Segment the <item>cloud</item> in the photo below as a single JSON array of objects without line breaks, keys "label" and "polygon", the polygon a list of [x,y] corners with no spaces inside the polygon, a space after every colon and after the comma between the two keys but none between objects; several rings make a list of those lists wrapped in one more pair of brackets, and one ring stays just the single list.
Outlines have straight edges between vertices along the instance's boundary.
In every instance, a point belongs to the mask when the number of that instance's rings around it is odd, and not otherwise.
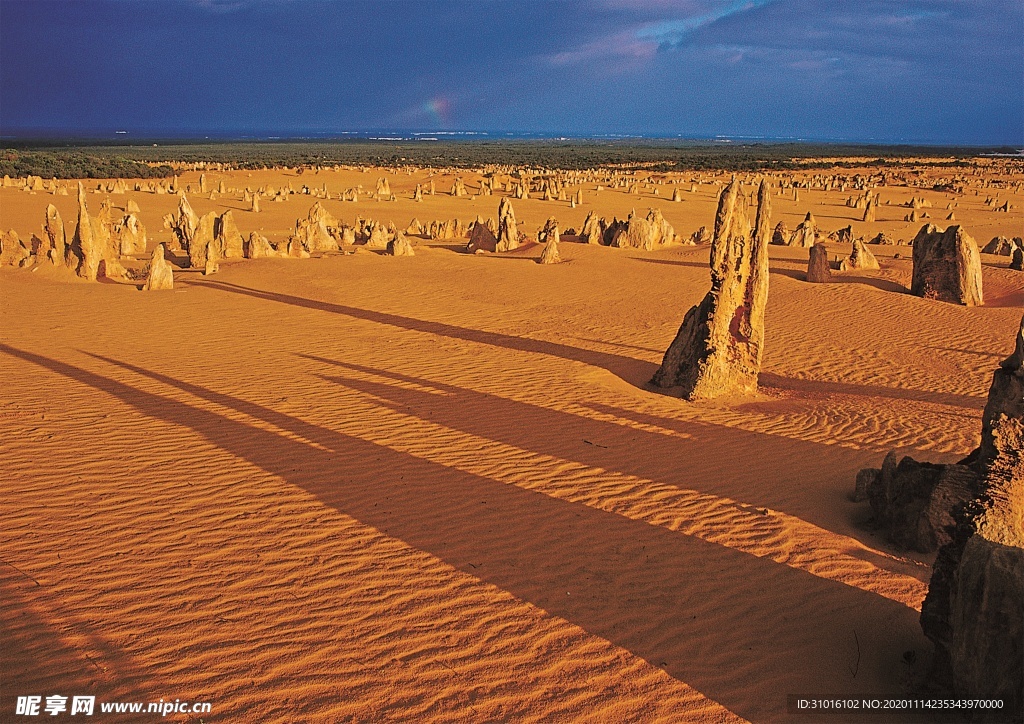
[{"label": "cloud", "polygon": [[768,5],[773,0],[735,0],[711,11],[683,18],[663,21],[642,27],[634,32],[638,39],[656,42],[661,50],[679,46],[693,33],[703,27],[737,14]]},{"label": "cloud", "polygon": [[775,0],[640,0],[636,2],[621,0],[607,0],[597,5],[598,13],[602,9],[618,14],[623,12],[634,17],[625,28],[607,32],[574,47],[545,56],[547,63],[555,67],[600,63],[604,69],[619,73],[641,69],[660,51],[665,51],[682,45],[694,32],[731,16],[764,6]]}]

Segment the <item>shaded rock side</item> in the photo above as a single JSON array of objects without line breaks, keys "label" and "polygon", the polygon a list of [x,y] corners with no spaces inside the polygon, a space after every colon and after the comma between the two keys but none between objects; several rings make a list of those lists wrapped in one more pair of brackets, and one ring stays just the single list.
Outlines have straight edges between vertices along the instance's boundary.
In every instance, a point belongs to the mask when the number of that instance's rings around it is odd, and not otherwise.
[{"label": "shaded rock side", "polygon": [[932,678],[939,683],[951,683],[955,696],[969,698],[1002,698],[1005,705],[1000,710],[978,711],[974,721],[1024,722],[1024,458],[1024,423],[1021,419],[1002,416],[992,430],[996,454],[985,469],[985,475],[975,497],[957,511],[957,524],[952,541],[938,552],[921,615],[921,624],[925,634],[937,646]]},{"label": "shaded rock side", "polygon": [[497,245],[497,239],[485,223],[476,223],[471,230],[469,240],[466,248],[468,253],[473,253],[480,251],[495,252]]},{"label": "shaded rock side", "polygon": [[824,244],[819,242],[812,246],[809,252],[809,257],[807,275],[807,281],[813,283],[826,283],[832,280],[832,273],[828,257],[828,252]]},{"label": "shaded rock side", "polygon": [[926,553],[933,552],[950,541],[955,524],[953,510],[973,496],[979,478],[974,469],[964,465],[943,465],[917,461],[909,457],[902,458],[897,465],[895,451],[888,453],[881,469],[867,483],[867,495],[876,522],[883,530],[887,539],[899,546]]},{"label": "shaded rock side", "polygon": [[932,225],[925,225],[913,240],[913,265],[911,293],[917,296],[969,306],[979,306],[983,303],[981,261],[978,247],[975,241],[958,226],[952,226],[943,231]]},{"label": "shaded rock side", "polygon": [[387,245],[387,253],[392,256],[416,256],[412,245],[404,233],[399,230],[396,231],[394,239],[390,240]]}]

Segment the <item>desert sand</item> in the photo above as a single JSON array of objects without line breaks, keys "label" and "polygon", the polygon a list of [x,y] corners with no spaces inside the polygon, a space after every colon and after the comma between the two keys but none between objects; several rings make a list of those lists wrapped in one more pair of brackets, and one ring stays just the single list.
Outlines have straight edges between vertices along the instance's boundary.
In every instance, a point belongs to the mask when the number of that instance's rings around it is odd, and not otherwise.
[{"label": "desert sand", "polygon": [[[0,507],[4,693],[89,694],[108,700],[188,699],[213,702],[213,721],[807,721],[786,711],[787,695],[884,698],[904,695],[928,667],[931,647],[917,622],[935,556],[899,550],[869,525],[867,505],[850,501],[855,474],[892,450],[937,462],[955,462],[974,449],[992,370],[1012,349],[1024,302],[1024,274],[1007,268],[1010,257],[982,254],[985,305],[970,308],[909,295],[911,246],[870,246],[880,270],[833,271],[830,283],[807,283],[808,248],[772,245],[760,388],[755,394],[691,403],[648,384],[686,311],[708,291],[708,246],[672,246],[651,252],[572,243],[588,211],[619,219],[657,207],[682,238],[711,225],[727,174],[660,174],[669,184],[599,190],[584,182],[581,202],[513,198],[519,227],[531,237],[554,215],[561,231],[560,264],[536,264],[544,247],[531,242],[508,254],[466,254],[463,240],[416,239],[414,258],[366,252],[298,259],[220,260],[217,274],[174,267],[174,290],[140,292],[141,282],[87,282],[51,265],[0,269],[0,464],[6,484]],[[476,196],[479,173],[341,169],[305,171],[206,171],[208,187],[325,186],[332,198],[319,202],[346,225],[360,216],[405,229],[410,222],[494,217],[502,191]],[[804,189],[772,196],[772,220],[794,228],[812,211],[820,229],[911,240],[924,223],[959,224],[983,246],[994,236],[1020,236],[1024,193],[999,191],[1010,212],[996,212],[981,193],[882,187],[873,222],[846,203],[851,191]],[[260,199],[259,213],[237,193],[188,193],[197,215],[231,210],[240,231],[282,243],[317,198]],[[77,198],[11,187],[0,189],[0,226],[28,241],[54,203],[72,237]],[[161,220],[178,207],[178,196],[131,191],[109,197],[118,210],[135,201],[151,250],[174,239]],[[346,188],[374,189],[386,177],[395,201],[337,199]],[[930,219],[906,221],[913,196],[928,199]],[[826,243],[832,261],[846,257],[850,245]],[[108,196],[85,182],[91,210]],[[449,194],[457,174],[469,188],[467,197]],[[181,171],[180,183],[199,186],[199,171]],[[929,720],[904,712],[874,721]],[[438,194],[412,197],[433,178]]]}]

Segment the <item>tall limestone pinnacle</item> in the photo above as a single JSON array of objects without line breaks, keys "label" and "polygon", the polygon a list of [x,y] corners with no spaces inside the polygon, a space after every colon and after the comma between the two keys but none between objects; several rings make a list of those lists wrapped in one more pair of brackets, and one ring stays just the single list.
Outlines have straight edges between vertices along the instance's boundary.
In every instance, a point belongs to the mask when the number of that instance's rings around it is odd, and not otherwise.
[{"label": "tall limestone pinnacle", "polygon": [[767,249],[770,238],[770,195],[767,182],[762,180],[758,194],[758,208],[753,231],[748,218],[746,200],[735,177],[720,198],[711,250],[711,289],[700,304],[689,310],[659,369],[651,381],[661,387],[681,387],[682,396],[690,400],[708,399],[730,394],[745,394],[755,391],[762,358],[765,310],[767,303],[769,274]]}]

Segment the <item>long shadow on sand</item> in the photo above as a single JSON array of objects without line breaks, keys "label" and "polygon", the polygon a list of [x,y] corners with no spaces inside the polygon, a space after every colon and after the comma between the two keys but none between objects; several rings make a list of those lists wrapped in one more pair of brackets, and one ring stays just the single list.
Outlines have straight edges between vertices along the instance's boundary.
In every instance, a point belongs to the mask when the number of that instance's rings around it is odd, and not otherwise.
[{"label": "long shadow on sand", "polygon": [[880,596],[704,540],[434,463],[249,402],[115,360],[106,362],[154,382],[273,425],[303,439],[295,439],[47,357],[1,345],[1,351],[107,394],[149,417],[196,432],[216,446],[316,496],[323,503],[540,608],[636,654],[743,717],[757,722],[782,718],[786,693],[813,692],[817,696],[894,687],[886,677],[890,661],[904,648],[920,643],[915,611]]},{"label": "long shadow on sand", "polygon": [[[671,435],[645,430],[638,426],[583,416],[435,381],[300,353],[304,358],[404,385],[400,386],[353,376],[322,376],[326,380],[374,397],[377,404],[450,428],[522,449],[596,468],[675,486],[681,490],[695,490],[785,512],[826,529],[834,527],[835,516],[821,516],[819,512],[845,505],[843,498],[827,488],[805,489],[799,500],[794,500],[774,486],[764,486],[764,480],[779,480],[820,470],[820,443],[780,437],[697,421],[660,418],[590,401],[579,404],[600,414],[663,428],[680,434]],[[828,477],[845,474],[851,482],[867,457],[866,453],[830,445]],[[727,475],[722,473],[722,461],[749,458],[758,459],[757,466],[732,466]],[[444,395],[427,393],[422,388],[440,390]]]},{"label": "long shadow on sand", "polygon": [[708,262],[704,261],[700,262],[694,261],[675,260],[667,259],[657,259],[638,257],[631,257],[632,260],[646,263],[686,267],[699,268],[709,270],[710,268]]},{"label": "long shadow on sand", "polygon": [[[904,294],[908,293],[908,289],[904,285],[888,280],[874,277],[853,275],[842,276],[833,269],[834,274],[827,284],[861,284],[874,287],[883,291]],[[771,272],[792,278],[802,282],[807,282],[807,272],[802,270],[778,268],[772,268]]]},{"label": "long shadow on sand", "polygon": [[241,294],[259,299],[342,315],[386,325],[519,351],[539,353],[606,369],[622,379],[638,387],[644,387],[656,370],[658,365],[625,356],[583,349],[553,342],[467,328],[441,322],[423,320],[334,303],[308,299],[283,293],[259,290],[225,282],[197,280],[192,284],[226,292]]},{"label": "long shadow on sand", "polygon": [[761,372],[759,376],[759,383],[765,387],[798,392],[812,393],[818,395],[840,394],[905,400],[932,403],[963,408],[980,410],[984,409],[987,398],[961,394],[857,384],[815,380],[794,379],[770,373]]}]

